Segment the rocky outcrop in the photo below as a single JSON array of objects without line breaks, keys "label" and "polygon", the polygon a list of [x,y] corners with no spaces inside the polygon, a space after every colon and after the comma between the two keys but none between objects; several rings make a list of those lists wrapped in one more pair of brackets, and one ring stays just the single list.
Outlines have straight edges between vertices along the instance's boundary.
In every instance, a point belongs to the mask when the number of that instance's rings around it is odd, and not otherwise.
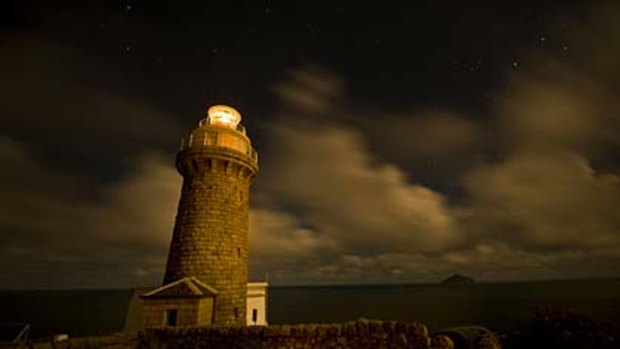
[{"label": "rocky outcrop", "polygon": [[458,274],[452,274],[452,275],[445,279],[440,282],[443,284],[472,284],[476,281],[472,278],[464,275]]},{"label": "rocky outcrop", "polygon": [[472,348],[481,349],[501,349],[501,345],[496,335],[489,330],[480,326],[465,326],[452,328],[439,331],[434,334],[432,340],[432,349],[468,349]]}]

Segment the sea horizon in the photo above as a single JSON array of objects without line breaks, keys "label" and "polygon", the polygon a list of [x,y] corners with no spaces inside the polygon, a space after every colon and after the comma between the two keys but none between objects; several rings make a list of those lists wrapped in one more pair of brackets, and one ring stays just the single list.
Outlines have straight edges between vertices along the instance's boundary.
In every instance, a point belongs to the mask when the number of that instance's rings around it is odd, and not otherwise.
[{"label": "sea horizon", "polygon": [[[567,309],[596,320],[618,325],[620,321],[620,280],[616,278],[590,278],[586,279],[507,281],[482,282],[469,284],[423,283],[270,285],[267,301],[267,320],[270,325],[316,323],[338,323],[354,321],[360,318],[424,323],[433,331],[455,326],[480,325],[501,333],[509,333],[524,327],[538,310],[544,308]],[[67,333],[71,336],[88,336],[141,329],[142,303],[139,295],[153,286],[147,287],[27,289],[0,290],[0,322],[18,322],[31,324],[33,335],[42,336],[58,333]]]},{"label": "sea horizon", "polygon": [[[386,282],[358,283],[354,282],[336,283],[268,283],[268,287],[281,288],[285,288],[314,287],[318,288],[331,287],[388,287],[411,286],[444,285],[468,285],[475,284],[479,285],[496,284],[537,283],[567,282],[620,281],[620,276],[616,277],[601,277],[565,278],[515,279],[489,280],[479,280],[475,279],[474,283],[444,283],[440,280],[434,282],[430,281],[422,282],[411,281],[403,282]],[[46,288],[40,287],[15,287],[0,288],[0,292],[27,291],[69,291],[78,290],[83,291],[94,290],[119,290],[151,288],[162,286],[159,284],[148,285],[104,286],[78,286],[70,288],[68,287],[50,287]],[[247,282],[264,282],[251,280]]]}]

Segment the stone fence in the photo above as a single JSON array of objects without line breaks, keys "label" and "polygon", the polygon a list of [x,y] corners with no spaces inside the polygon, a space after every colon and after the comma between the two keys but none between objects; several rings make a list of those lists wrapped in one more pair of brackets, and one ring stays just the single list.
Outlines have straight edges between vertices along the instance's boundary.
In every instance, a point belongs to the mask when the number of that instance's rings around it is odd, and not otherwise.
[{"label": "stone fence", "polygon": [[425,324],[361,319],[357,321],[337,324],[313,324],[254,326],[217,326],[155,329],[142,331],[138,333],[123,333],[106,336],[70,339],[60,342],[25,343],[10,348],[57,349],[231,349],[449,349],[502,349],[496,337],[489,331],[482,327],[472,326],[444,330],[431,337]]},{"label": "stone fence", "polygon": [[311,349],[318,348],[335,349],[354,348],[364,349],[395,348],[426,349],[430,348],[431,340],[426,326],[418,323],[403,323],[388,321],[380,321],[358,320],[360,321],[337,324],[315,324],[240,327],[201,327],[181,329],[159,329],[140,332],[139,349],[179,349],[183,348],[210,349],[278,349],[282,348],[299,349]]}]

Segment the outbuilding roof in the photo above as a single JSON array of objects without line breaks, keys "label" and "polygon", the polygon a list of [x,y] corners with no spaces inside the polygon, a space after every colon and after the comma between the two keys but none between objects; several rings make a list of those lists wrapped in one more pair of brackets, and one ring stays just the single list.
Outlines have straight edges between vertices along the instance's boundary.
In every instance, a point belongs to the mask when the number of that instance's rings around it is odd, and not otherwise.
[{"label": "outbuilding roof", "polygon": [[206,284],[194,277],[186,277],[165,285],[146,293],[141,296],[143,298],[172,298],[195,297],[215,297],[218,293],[216,289]]}]

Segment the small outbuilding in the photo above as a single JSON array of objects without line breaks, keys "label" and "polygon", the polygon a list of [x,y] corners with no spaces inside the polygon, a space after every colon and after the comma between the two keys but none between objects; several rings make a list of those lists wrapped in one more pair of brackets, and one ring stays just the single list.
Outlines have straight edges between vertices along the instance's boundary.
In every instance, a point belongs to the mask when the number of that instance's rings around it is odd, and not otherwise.
[{"label": "small outbuilding", "polygon": [[144,302],[144,328],[171,327],[200,326],[209,325],[214,322],[214,311],[215,299],[217,295],[218,291],[194,277],[186,277],[162,286],[141,296]]},{"label": "small outbuilding", "polygon": [[[143,328],[179,327],[192,326],[204,326],[214,324],[215,306],[217,299],[218,291],[194,277],[186,277],[143,294],[139,297],[143,300]],[[247,286],[246,325],[267,325],[267,304],[268,282],[249,282]]]},{"label": "small outbuilding", "polygon": [[268,282],[251,282],[247,284],[247,304],[246,321],[247,325],[267,325],[267,294]]}]

